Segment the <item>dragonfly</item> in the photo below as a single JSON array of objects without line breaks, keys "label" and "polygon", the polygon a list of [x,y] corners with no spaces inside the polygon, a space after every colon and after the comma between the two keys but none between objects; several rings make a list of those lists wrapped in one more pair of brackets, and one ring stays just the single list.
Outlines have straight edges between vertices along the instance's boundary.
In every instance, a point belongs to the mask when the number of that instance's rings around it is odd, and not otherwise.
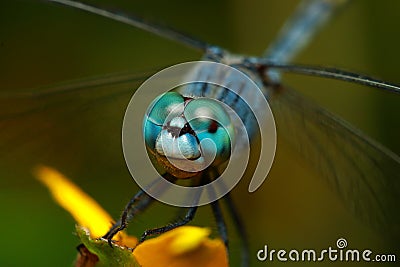
[{"label": "dragonfly", "polygon": [[[312,132],[308,135],[299,133],[300,136],[290,136],[286,138],[292,141],[294,146],[303,151],[312,162],[317,162],[316,167],[329,179],[332,185],[346,202],[350,201],[360,216],[374,224],[383,225],[388,221],[393,226],[398,226],[398,218],[386,218],[395,215],[395,204],[398,199],[398,182],[395,178],[399,167],[398,157],[389,151],[329,113],[304,100],[298,93],[286,87],[282,92],[278,92],[275,99],[270,101],[277,123],[288,130],[282,132],[283,135],[295,132],[295,129],[306,128],[299,124],[303,119],[307,119],[311,127],[305,129]],[[292,65],[284,65],[296,52],[290,50],[294,48],[285,48],[279,40],[284,43],[284,34],[267,53],[265,58],[252,58],[246,63],[264,66],[272,65],[271,69],[275,67],[274,71],[267,74],[280,84],[279,75],[279,69],[303,72],[315,72],[322,76],[324,71],[335,76],[345,76],[350,79],[355,76],[351,73],[341,72],[331,69],[323,69]],[[86,83],[82,82],[79,86],[74,85],[48,89],[34,97],[44,97],[50,93],[59,93],[76,90],[83,87],[90,87],[91,80]],[[307,152],[301,144],[311,144],[314,136],[322,136],[319,142],[324,145],[328,146],[335,142],[332,150],[326,149],[323,153],[318,145],[306,147]],[[105,77],[103,83],[116,83],[121,81]],[[375,83],[373,79],[366,77],[360,77],[366,84]],[[381,204],[376,202],[377,197],[383,194],[387,195]],[[355,155],[366,158],[357,162],[350,159]],[[352,178],[347,184],[342,179],[343,173]],[[356,193],[366,194],[357,203]],[[364,210],[372,208],[382,213],[375,214]],[[385,88],[391,90],[390,84],[380,83]],[[347,156],[339,160],[337,156],[343,154]],[[356,165],[361,164],[367,170]],[[333,159],[340,162],[331,163]],[[130,75],[127,79],[134,79]],[[93,86],[99,85],[95,82]],[[278,49],[283,49],[283,53]],[[283,56],[278,56],[281,52]]]}]

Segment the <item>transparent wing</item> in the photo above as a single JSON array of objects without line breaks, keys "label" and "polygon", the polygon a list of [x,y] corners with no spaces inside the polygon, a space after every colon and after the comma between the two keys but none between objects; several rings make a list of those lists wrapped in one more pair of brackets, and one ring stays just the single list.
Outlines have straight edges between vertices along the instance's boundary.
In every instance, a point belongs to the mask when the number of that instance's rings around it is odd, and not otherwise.
[{"label": "transparent wing", "polygon": [[[8,92],[2,91],[0,95],[0,165],[2,170],[16,170],[15,166],[31,170],[34,165],[39,164],[52,163],[56,164],[66,160],[62,165],[75,164],[83,164],[72,160],[81,157],[83,162],[87,159],[82,155],[93,153],[92,158],[100,152],[89,152],[102,150],[112,154],[110,150],[116,150],[115,154],[119,153],[120,143],[120,132],[125,109],[132,95],[144,79],[157,71],[154,70],[137,74],[127,73],[104,76],[60,84],[56,86]],[[98,146],[97,150],[93,150],[93,146]]]},{"label": "transparent wing", "polygon": [[298,149],[315,169],[319,170],[320,176],[327,180],[349,208],[361,219],[379,230],[387,237],[398,241],[400,237],[399,227],[400,223],[400,216],[398,212],[398,204],[400,200],[400,157],[366,136],[342,120],[308,100],[297,92],[289,88],[284,88],[282,93],[270,102],[271,107],[277,124],[278,138],[281,136]]}]

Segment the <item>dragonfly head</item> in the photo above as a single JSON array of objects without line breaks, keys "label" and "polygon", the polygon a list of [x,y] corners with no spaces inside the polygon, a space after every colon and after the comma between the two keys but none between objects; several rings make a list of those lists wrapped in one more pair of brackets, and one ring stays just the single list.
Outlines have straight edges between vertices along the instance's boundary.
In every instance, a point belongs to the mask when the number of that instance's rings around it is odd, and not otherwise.
[{"label": "dragonfly head", "polygon": [[201,172],[210,166],[217,166],[227,161],[231,154],[234,132],[234,128],[229,115],[221,103],[215,100],[207,98],[187,98],[176,92],[167,92],[155,99],[150,106],[145,116],[143,125],[144,137],[147,150],[152,161],[156,168],[160,168],[164,170],[177,178],[189,178]]}]

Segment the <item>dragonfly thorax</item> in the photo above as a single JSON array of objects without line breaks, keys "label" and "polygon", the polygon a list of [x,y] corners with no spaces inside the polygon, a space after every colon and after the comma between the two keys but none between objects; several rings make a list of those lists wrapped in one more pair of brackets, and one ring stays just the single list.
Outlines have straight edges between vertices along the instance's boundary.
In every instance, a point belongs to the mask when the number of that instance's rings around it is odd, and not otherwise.
[{"label": "dragonfly thorax", "polygon": [[231,151],[234,129],[229,116],[222,104],[214,99],[204,98],[187,98],[176,92],[167,92],[153,101],[149,108],[144,120],[144,135],[146,146],[153,164],[157,169],[161,169],[178,178],[189,178],[203,171],[211,166],[217,166],[227,161],[231,155]]}]

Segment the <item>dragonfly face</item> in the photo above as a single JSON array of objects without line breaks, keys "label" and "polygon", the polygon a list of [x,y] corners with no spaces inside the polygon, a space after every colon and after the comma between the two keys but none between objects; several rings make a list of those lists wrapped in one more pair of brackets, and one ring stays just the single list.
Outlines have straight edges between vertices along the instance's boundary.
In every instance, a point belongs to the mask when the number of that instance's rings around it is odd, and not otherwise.
[{"label": "dragonfly face", "polygon": [[222,104],[214,100],[206,98],[186,98],[176,92],[167,92],[158,98],[152,103],[144,120],[144,136],[147,148],[154,164],[163,167],[169,173],[175,177],[180,178],[187,178],[196,175],[205,169],[210,166],[218,166],[225,162],[229,158],[232,144],[231,141],[234,135],[234,130],[230,118]]}]

